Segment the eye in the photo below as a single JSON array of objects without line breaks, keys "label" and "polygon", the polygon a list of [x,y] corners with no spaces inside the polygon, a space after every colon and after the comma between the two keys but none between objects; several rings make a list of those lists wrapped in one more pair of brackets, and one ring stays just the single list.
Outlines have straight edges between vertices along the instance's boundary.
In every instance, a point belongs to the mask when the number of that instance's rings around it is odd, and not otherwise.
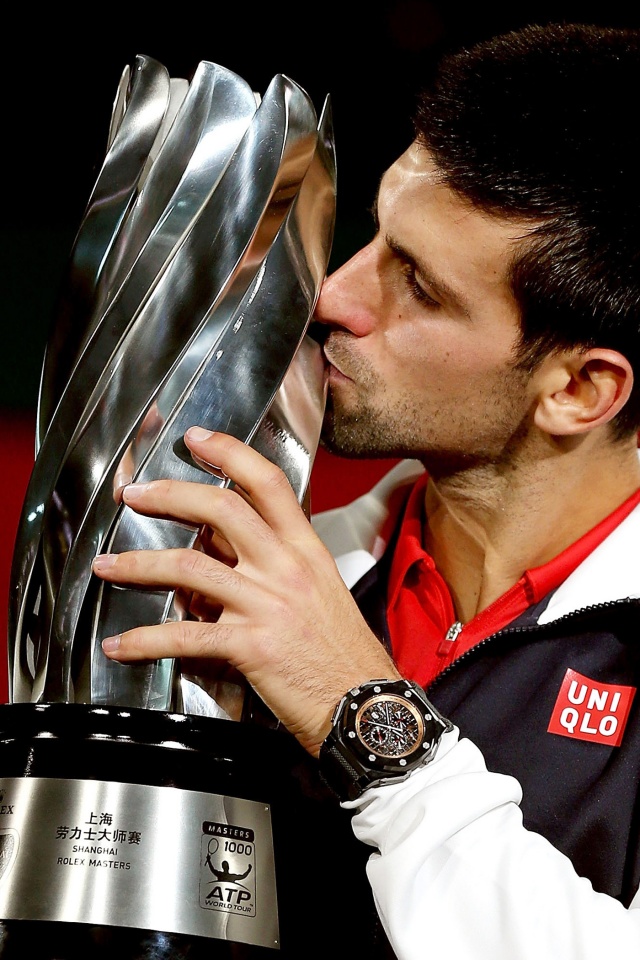
[{"label": "eye", "polygon": [[421,304],[433,307],[437,307],[441,305],[429,295],[417,280],[416,275],[415,267],[413,263],[405,260],[401,265],[401,270],[405,284],[411,297],[417,302]]}]

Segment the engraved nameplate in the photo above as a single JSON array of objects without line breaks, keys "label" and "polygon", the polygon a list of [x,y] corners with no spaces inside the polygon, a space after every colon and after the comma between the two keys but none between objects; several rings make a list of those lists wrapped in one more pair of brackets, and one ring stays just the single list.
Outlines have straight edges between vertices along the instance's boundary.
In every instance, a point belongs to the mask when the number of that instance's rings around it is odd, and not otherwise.
[{"label": "engraved nameplate", "polygon": [[279,949],[279,934],[271,817],[269,805],[238,798],[174,788],[89,780],[63,780],[43,778],[0,778],[0,918],[57,921],[140,928],[242,942]]}]

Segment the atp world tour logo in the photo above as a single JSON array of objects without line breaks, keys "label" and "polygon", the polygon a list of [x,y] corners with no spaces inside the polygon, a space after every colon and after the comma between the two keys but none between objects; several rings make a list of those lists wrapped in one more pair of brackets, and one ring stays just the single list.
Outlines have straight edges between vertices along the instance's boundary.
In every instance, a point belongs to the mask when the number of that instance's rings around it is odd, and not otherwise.
[{"label": "atp world tour logo", "polygon": [[254,917],[256,913],[255,862],[255,834],[253,829],[229,824],[204,821],[201,846],[200,903],[202,908]]}]

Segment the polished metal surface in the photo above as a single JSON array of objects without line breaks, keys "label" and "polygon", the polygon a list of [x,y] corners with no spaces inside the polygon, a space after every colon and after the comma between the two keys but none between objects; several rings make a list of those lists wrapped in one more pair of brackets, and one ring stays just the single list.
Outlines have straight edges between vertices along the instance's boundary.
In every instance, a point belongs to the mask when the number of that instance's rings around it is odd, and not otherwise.
[{"label": "polished metal surface", "polygon": [[46,350],[41,379],[36,432],[39,446],[47,429],[56,404],[71,372],[87,330],[87,313],[99,310],[98,287],[102,266],[127,214],[168,106],[170,90],[170,77],[165,67],[150,57],[138,56],[132,69],[124,73],[116,96],[118,114],[117,129],[110,141],[108,151],[97,179],[75,240],[61,302]]},{"label": "polished metal surface", "polygon": [[[124,342],[133,323],[144,324],[144,335],[153,339],[153,351],[141,343],[147,380],[129,379],[136,387],[122,392],[141,407],[145,402],[144,386],[151,392],[155,379],[166,372],[162,365],[154,366],[154,350],[166,366],[182,346],[190,321],[199,318],[195,310],[187,322],[167,324],[181,298],[183,314],[190,309],[189,292],[181,289],[183,270],[190,262],[204,268],[198,286],[204,288],[209,222],[201,224],[195,242],[190,235],[234,153],[256,109],[255,96],[244,81],[219,66],[205,62],[200,65],[128,219],[119,226],[119,239],[110,245],[110,259],[104,269],[117,289],[101,318],[95,307],[89,314],[84,344],[42,443],[27,490],[14,553],[16,566],[12,578],[15,586],[10,599],[10,636],[21,636],[28,605],[34,601],[34,564],[43,560],[47,588],[39,615],[42,622],[58,588],[56,571],[61,557],[46,553],[46,533],[52,534],[55,547],[63,530],[62,547],[77,534],[66,504],[71,502],[76,512],[82,511],[94,492],[97,473],[96,459],[110,457],[110,443],[121,441],[121,424],[103,423],[94,445],[83,435],[80,467],[66,497],[59,492],[66,476],[59,477],[60,469],[76,439],[88,404],[119,402],[114,393],[131,375],[131,366],[140,371],[139,357],[127,351],[138,347],[131,334],[126,348],[128,361],[123,365]],[[207,277],[214,292],[224,279],[228,261],[233,266],[234,251],[229,244]],[[110,362],[125,378],[113,383],[110,396],[103,395]],[[165,274],[172,256],[178,256],[172,275]],[[108,297],[96,295],[97,307],[103,306]],[[212,213],[219,216],[224,197]],[[45,514],[47,504],[54,504],[53,513]],[[159,286],[151,305],[148,297]],[[255,151],[255,141],[247,146]]]},{"label": "polished metal surface", "polygon": [[0,916],[4,919],[51,921],[137,928],[228,940],[276,949],[280,943],[270,805],[239,798],[188,790],[99,780],[40,778],[4,778],[0,780]]},{"label": "polished metal surface", "polygon": [[[179,617],[172,595],[102,586],[91,574],[91,560],[97,552],[152,546],[193,545],[196,531],[139,517],[119,504],[113,491],[124,482],[166,476],[224,482],[194,464],[180,438],[193,422],[229,432],[252,444],[282,466],[303,504],[319,435],[326,394],[325,372],[318,346],[305,334],[328,263],[335,213],[335,162],[329,101],[325,102],[320,124],[307,94],[286,76],[277,75],[259,102],[246,83],[217,65],[203,61],[189,86],[169,78],[163,88],[164,108],[159,121],[155,88],[155,134],[142,144],[128,132],[139,109],[125,70],[114,104],[108,149],[137,154],[137,197],[130,195],[126,216],[113,217],[112,236],[102,243],[102,260],[90,270],[82,301],[68,297],[78,307],[72,336],[74,361],[64,381],[50,368],[62,345],[56,333],[50,342],[43,372],[38,452],[16,539],[9,600],[11,700],[90,702],[168,709],[180,708],[179,672],[171,661],[127,667],[109,662],[100,651],[101,637],[134,625]],[[91,203],[73,252],[90,243]],[[72,257],[69,288],[81,280]],[[105,175],[100,191],[107,197],[112,186]]]},{"label": "polished metal surface", "polygon": [[[201,468],[188,457],[181,457],[181,438],[188,427],[197,422],[210,429],[221,429],[249,443],[267,415],[283,377],[298,352],[323,279],[331,243],[333,220],[333,154],[326,149],[324,132],[331,119],[325,114],[314,158],[290,212],[268,251],[257,277],[232,316],[223,334],[214,340],[195,338],[192,347],[200,367],[181,394],[173,375],[153,403],[153,422],[140,431],[126,455],[132,477],[141,483],[160,475],[174,479],[203,480]],[[123,665],[103,657],[100,640],[138,625],[182,617],[181,608],[172,606],[172,594],[102,585],[95,610],[90,702],[169,709],[176,706],[168,659],[148,665]],[[318,442],[325,397],[324,369],[317,344],[308,339],[264,432],[264,450],[297,480],[299,500],[304,497],[311,463]],[[121,509],[104,547],[110,552],[121,552],[146,543],[155,547],[193,545],[198,531],[140,514]],[[69,609],[80,609],[80,603],[68,594],[58,604],[62,619],[53,621],[54,637],[64,638],[74,631],[68,617]],[[78,579],[69,557],[72,572],[67,581],[75,589]],[[300,484],[300,461],[306,463],[306,483]],[[80,549],[77,573],[87,566]],[[221,484],[225,481],[210,477],[210,482]]]},{"label": "polished metal surface", "polygon": [[[9,613],[10,636],[20,636],[33,587],[34,568],[47,522],[52,530],[52,519],[45,520],[45,507],[53,498],[60,507],[60,526],[65,530],[64,541],[75,536],[55,486],[58,475],[91,396],[100,396],[100,378],[110,360],[117,367],[124,347],[123,341],[132,322],[148,323],[148,308],[140,320],[141,307],[157,284],[162,281],[154,317],[160,329],[156,342],[157,351],[179,351],[184,332],[163,322],[175,307],[166,298],[181,295],[174,282],[169,292],[163,272],[212,194],[256,110],[255,96],[245,81],[215,64],[204,62],[197,69],[186,98],[156,157],[153,167],[126,221],[119,225],[104,271],[112,278],[114,289],[108,307],[100,318],[99,313],[107,295],[96,295],[96,304],[87,314],[83,348],[77,347],[80,357],[68,380],[40,448],[25,497],[14,553],[13,584]],[[83,442],[87,469],[95,475],[95,458],[109,453],[98,437],[98,454]],[[204,234],[199,248],[186,247],[180,262],[190,256],[194,263],[202,264],[208,238]],[[80,246],[91,246],[92,220],[86,217],[79,234],[83,238]],[[81,497],[80,510],[90,495],[80,484],[81,473],[74,482],[73,501]],[[45,359],[45,371],[56,356],[57,338],[53,338]],[[69,284],[79,283],[76,265],[77,243],[71,263]],[[151,379],[163,372],[154,369],[152,357],[145,362]],[[102,192],[119,182],[118,178],[108,178]],[[137,100],[126,111],[143,109]],[[48,592],[57,591],[54,578]],[[67,341],[57,351],[65,353]],[[175,346],[165,344],[171,336]],[[115,137],[118,143],[123,123]],[[54,380],[53,372],[46,382]]]},{"label": "polished metal surface", "polygon": [[64,389],[63,398],[55,417],[55,443],[50,444],[43,458],[51,466],[58,462],[63,444],[68,443],[91,396],[94,385],[157,283],[209,200],[246,130],[256,108],[255,97],[249,86],[234,74],[215,64],[202,61],[197,70],[172,124],[164,136],[137,198],[112,245],[101,272],[99,285],[106,293],[97,296],[97,307],[92,311],[79,360]]}]

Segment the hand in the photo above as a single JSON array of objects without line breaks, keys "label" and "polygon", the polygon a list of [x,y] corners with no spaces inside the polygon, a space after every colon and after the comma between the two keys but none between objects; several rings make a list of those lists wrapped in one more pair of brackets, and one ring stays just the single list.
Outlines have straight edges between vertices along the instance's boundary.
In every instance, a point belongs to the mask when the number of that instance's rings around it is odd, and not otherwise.
[{"label": "hand", "polygon": [[210,658],[227,661],[244,675],[265,703],[311,754],[316,756],[329,728],[333,708],[347,689],[373,678],[399,678],[398,671],[374,634],[370,631],[338,572],[335,562],[308,522],[283,471],[246,445],[231,436],[190,428],[184,440],[195,458],[216,466],[234,482],[235,488],[167,480],[125,486],[122,494],[125,505],[143,514],[167,517],[208,529],[200,541],[223,544],[210,554],[198,549],[141,550],[95,558],[93,571],[103,579],[116,583],[175,590],[198,599],[194,603],[203,618],[139,627],[102,643],[106,654],[115,660],[128,661],[168,658]]}]

